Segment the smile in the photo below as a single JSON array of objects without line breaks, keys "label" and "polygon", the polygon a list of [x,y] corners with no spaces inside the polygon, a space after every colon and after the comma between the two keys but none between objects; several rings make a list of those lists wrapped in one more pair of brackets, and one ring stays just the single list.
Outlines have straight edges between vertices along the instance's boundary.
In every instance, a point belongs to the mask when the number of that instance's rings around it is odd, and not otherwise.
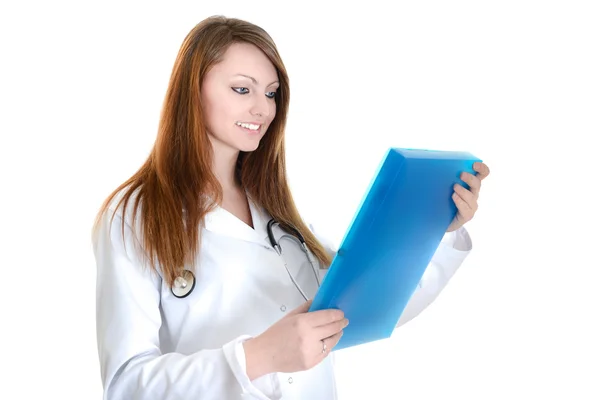
[{"label": "smile", "polygon": [[259,124],[248,123],[240,122],[236,122],[236,125],[253,131],[257,131],[260,129],[261,125]]}]

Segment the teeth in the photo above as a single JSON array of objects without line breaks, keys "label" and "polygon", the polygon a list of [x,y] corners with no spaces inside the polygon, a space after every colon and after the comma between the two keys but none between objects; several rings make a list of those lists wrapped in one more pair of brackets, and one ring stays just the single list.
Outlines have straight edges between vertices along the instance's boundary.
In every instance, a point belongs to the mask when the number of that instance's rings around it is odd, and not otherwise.
[{"label": "teeth", "polygon": [[261,125],[250,124],[246,123],[236,122],[237,125],[243,127],[247,129],[256,130],[258,130],[260,126]]}]

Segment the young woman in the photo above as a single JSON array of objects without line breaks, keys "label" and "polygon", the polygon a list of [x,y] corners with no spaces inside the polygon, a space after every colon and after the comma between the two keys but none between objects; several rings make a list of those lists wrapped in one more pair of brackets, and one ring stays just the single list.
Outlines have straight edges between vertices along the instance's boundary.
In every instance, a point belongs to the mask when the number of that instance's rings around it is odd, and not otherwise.
[{"label": "young woman", "polygon": [[[242,20],[213,17],[199,23],[186,37],[175,63],[162,112],[157,140],[150,156],[137,172],[108,196],[97,217],[93,239],[97,268],[97,331],[104,399],[336,399],[336,390],[331,353],[348,322],[340,310],[308,311],[312,299],[334,252],[307,227],[295,206],[286,178],[284,131],[289,99],[287,71],[270,36],[263,29]],[[475,164],[476,175],[463,174],[471,190],[456,186],[454,198],[459,211],[400,320],[400,325],[417,315],[435,298],[468,254],[471,244],[463,224],[473,217],[482,180],[490,172],[484,163]],[[267,224],[272,217],[279,223],[272,227],[274,237],[284,243],[291,226],[305,239],[309,254],[293,243],[285,247],[283,256],[296,278],[293,284],[278,252],[270,245]],[[312,276],[311,265],[315,266],[319,276]]]}]

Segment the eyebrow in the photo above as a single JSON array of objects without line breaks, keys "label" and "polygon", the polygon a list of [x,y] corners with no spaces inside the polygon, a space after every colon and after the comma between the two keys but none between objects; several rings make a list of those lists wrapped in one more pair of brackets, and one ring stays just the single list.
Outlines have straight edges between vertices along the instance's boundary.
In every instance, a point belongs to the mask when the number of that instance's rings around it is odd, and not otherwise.
[{"label": "eyebrow", "polygon": [[[258,82],[254,77],[239,73],[240,74],[236,74],[236,76],[241,76],[250,79],[253,83],[257,85],[258,83]],[[270,86],[277,83],[278,85],[279,81],[277,80],[267,85]]]}]

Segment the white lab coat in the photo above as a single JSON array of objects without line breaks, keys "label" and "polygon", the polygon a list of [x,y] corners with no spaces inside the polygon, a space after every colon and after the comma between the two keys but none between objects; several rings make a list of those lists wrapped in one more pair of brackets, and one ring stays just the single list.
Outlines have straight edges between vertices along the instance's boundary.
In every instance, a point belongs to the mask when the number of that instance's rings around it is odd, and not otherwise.
[{"label": "white lab coat", "polygon": [[[108,214],[102,221],[98,235],[94,239],[94,251],[97,263],[97,338],[105,400],[149,400],[200,399],[204,400],[265,399],[292,399],[331,400],[337,398],[332,353],[321,363],[309,371],[294,373],[274,373],[250,381],[245,372],[245,356],[241,342],[260,333],[305,301],[287,275],[281,259],[269,244],[265,227],[270,217],[250,201],[254,230],[221,207],[208,214],[202,233],[202,242],[196,271],[196,288],[187,298],[175,298],[159,276],[141,267],[138,256],[139,244],[133,235],[134,229],[128,212],[124,247],[121,232],[122,213],[117,213],[111,227]],[[413,318],[433,301],[469,253],[472,244],[465,229],[446,235],[400,320],[398,326]],[[287,263],[305,263],[304,270],[310,272],[305,255],[295,246],[283,246]],[[310,288],[316,286],[309,273],[298,277],[299,287]],[[276,228],[276,237],[283,232]],[[139,221],[134,230],[139,232]]]}]

